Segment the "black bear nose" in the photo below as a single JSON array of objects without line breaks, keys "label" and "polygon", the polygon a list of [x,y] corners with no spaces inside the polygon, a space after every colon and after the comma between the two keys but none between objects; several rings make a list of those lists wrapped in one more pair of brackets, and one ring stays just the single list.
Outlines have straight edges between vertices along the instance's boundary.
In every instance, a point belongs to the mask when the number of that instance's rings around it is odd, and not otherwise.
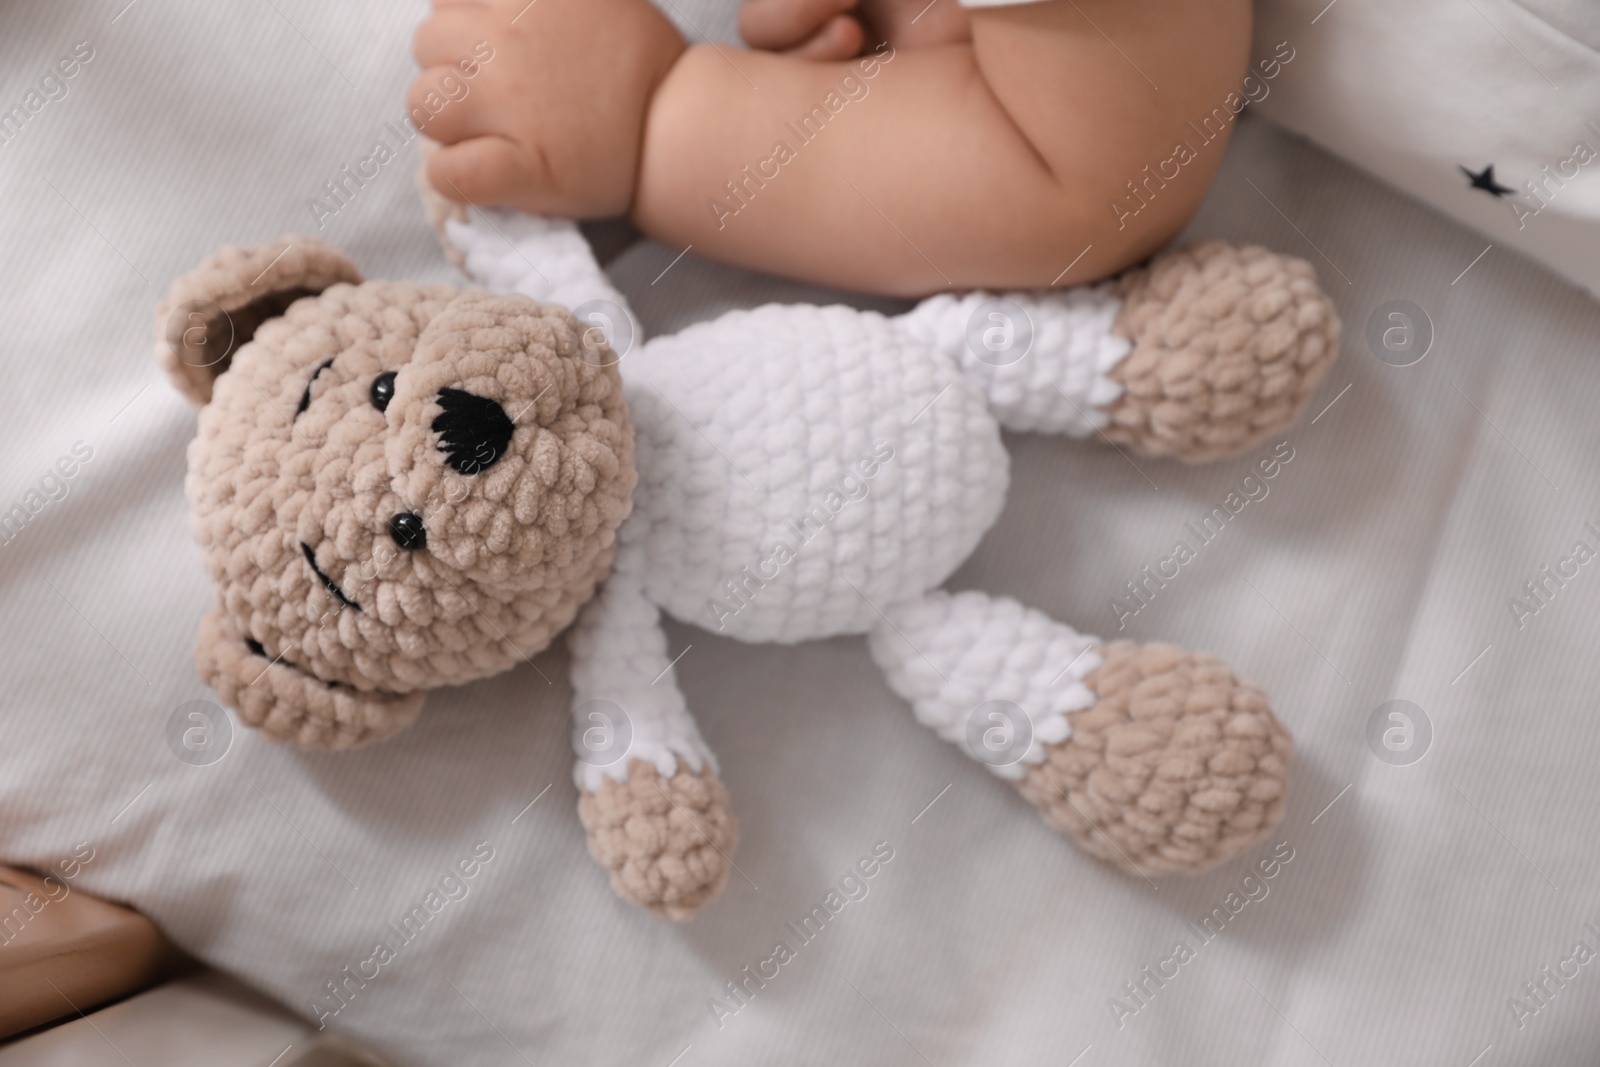
[{"label": "black bear nose", "polygon": [[414,512],[404,512],[394,515],[389,522],[389,533],[398,546],[407,551],[416,551],[426,547],[426,532],[422,517]]}]

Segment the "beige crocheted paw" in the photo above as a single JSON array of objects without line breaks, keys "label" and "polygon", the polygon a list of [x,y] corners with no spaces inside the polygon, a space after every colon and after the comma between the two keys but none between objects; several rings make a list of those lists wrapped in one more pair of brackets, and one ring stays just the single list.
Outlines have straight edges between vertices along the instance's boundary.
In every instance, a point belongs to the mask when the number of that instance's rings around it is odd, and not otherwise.
[{"label": "beige crocheted paw", "polygon": [[321,681],[292,665],[286,657],[270,658],[260,646],[246,640],[222,612],[214,609],[204,617],[194,653],[198,675],[246,723],[276,741],[286,741],[301,749],[326,750],[351,748],[387,738],[415,721],[426,697],[422,692],[400,694],[359,690],[340,684]]},{"label": "beige crocheted paw", "polygon": [[1109,373],[1125,390],[1110,406],[1105,436],[1142,454],[1197,462],[1240,453],[1292,424],[1337,355],[1340,326],[1334,307],[1320,289],[1309,263],[1260,248],[1213,241],[1159,255],[1151,264],[1120,278],[1116,290],[1124,303],[1113,331],[1133,341],[1133,350]]},{"label": "beige crocheted paw", "polygon": [[681,763],[673,777],[664,779],[650,762],[635,760],[629,764],[628,780],[619,782],[608,778],[598,793],[582,791],[579,802],[579,816],[587,831],[590,854],[610,872],[612,888],[620,897],[673,921],[685,921],[720,893],[728,878],[736,830],[725,786],[709,767],[697,774]]},{"label": "beige crocheted paw", "polygon": [[1140,874],[1197,873],[1223,862],[1262,839],[1283,816],[1293,742],[1271,712],[1264,694],[1215,658],[1163,644],[1139,645],[1124,641],[1100,648],[1103,663],[1085,682],[1100,698],[1093,707],[1068,715],[1073,734],[1063,743],[1045,746],[1049,755],[1017,785],[1051,825],[1093,855]]}]

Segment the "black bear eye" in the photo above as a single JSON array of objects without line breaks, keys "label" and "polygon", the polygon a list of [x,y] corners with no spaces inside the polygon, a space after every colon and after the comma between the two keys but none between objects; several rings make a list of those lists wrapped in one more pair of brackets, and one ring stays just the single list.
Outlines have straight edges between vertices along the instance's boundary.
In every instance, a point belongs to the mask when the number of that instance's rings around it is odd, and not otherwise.
[{"label": "black bear eye", "polygon": [[515,428],[512,421],[497,402],[458,389],[446,388],[440,390],[437,397],[442,412],[432,423],[432,429],[441,435],[439,449],[447,454],[447,461],[454,470],[463,475],[474,475],[489,467],[503,455],[508,447]]},{"label": "black bear eye", "polygon": [[389,520],[388,529],[391,537],[399,547],[408,551],[417,551],[425,548],[427,543],[426,531],[423,517],[413,512],[403,512],[395,515]]},{"label": "black bear eye", "polygon": [[395,389],[394,384],[397,372],[390,371],[380,374],[373,380],[369,393],[371,404],[380,412],[385,411],[393,397]]}]

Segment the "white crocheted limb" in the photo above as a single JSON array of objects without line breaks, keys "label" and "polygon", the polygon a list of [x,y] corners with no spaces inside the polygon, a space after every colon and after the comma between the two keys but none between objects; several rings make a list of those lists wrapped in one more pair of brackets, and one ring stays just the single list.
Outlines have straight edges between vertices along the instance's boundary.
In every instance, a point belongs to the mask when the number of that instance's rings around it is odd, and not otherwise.
[{"label": "white crocheted limb", "polygon": [[1121,395],[1122,386],[1110,378],[1110,370],[1131,352],[1131,342],[1111,332],[1121,307],[1109,283],[1058,291],[991,293],[979,291],[959,296],[942,294],[926,300],[896,321],[914,337],[955,361],[967,378],[986,396],[991,410],[1004,427],[1015,431],[1059,433],[1084,438],[1109,422],[1108,406]]},{"label": "white crocheted limb", "polygon": [[462,255],[464,272],[493,292],[522,294],[540,302],[560,304],[574,311],[583,321],[600,328],[619,357],[643,336],[627,302],[602,270],[574,221],[549,218],[514,210],[472,208],[465,222],[452,219],[444,222],[445,239]]},{"label": "white crocheted limb", "polygon": [[615,569],[593,601],[586,606],[569,637],[574,720],[573,743],[578,759],[574,777],[580,789],[597,793],[606,780],[626,781],[630,762],[638,759],[652,764],[664,779],[674,776],[680,758],[697,774],[705,766],[716,769],[715,759],[701,738],[676,683],[658,608],[645,596],[635,555],[624,546]]},{"label": "white crocheted limb", "polygon": [[946,740],[959,745],[1002,778],[1017,781],[1046,758],[1045,745],[1059,744],[1072,734],[1067,714],[1093,706],[1098,699],[1084,681],[1102,663],[1096,641],[1014,600],[971,591],[954,594],[938,591],[888,608],[883,621],[869,633],[869,649],[893,690],[911,703],[917,719]]}]

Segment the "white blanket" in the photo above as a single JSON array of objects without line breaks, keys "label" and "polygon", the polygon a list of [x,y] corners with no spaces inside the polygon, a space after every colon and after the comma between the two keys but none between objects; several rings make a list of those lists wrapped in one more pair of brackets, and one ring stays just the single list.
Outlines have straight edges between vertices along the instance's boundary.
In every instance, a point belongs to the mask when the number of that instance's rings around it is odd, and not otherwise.
[{"label": "white blanket", "polygon": [[[239,730],[217,763],[180,762],[166,734],[180,704],[208,697],[189,661],[196,626],[212,595],[188,536],[181,484],[194,417],[152,365],[150,309],[169,279],[223,243],[315,228],[306,202],[400,118],[409,35],[422,7],[287,0],[232,6],[141,0],[10,9],[0,16],[0,106],[22,99],[47,66],[85,40],[94,54],[0,151],[0,319],[6,327],[0,506],[40,504],[0,558],[0,860],[46,867],[92,848],[72,884],[143,908],[186,948],[304,1012],[385,940],[399,948],[327,1024],[376,1044],[400,1065],[627,1064],[1247,1065],[1591,1063],[1600,1042],[1600,963],[1577,963],[1575,942],[1599,950],[1600,902],[1595,648],[1600,647],[1600,561],[1575,563],[1575,542],[1600,550],[1599,307],[1537,266],[1498,251],[1471,265],[1484,240],[1302,143],[1247,122],[1191,235],[1253,240],[1312,258],[1347,322],[1345,354],[1289,441],[1295,456],[1231,525],[1129,622],[1122,635],[1212,650],[1264,685],[1299,744],[1287,824],[1255,854],[1199,880],[1145,884],[1074,854],[1013,792],[913,721],[855,639],[786,648],[741,646],[680,625],[669,632],[683,687],[722,766],[744,832],[728,892],[689,926],[671,927],[617,901],[585,851],[570,778],[564,650],[490,681],[435,695],[417,726],[392,742],[346,755],[301,755]],[[1012,437],[1015,485],[1006,514],[953,584],[1017,596],[1081,628],[1116,635],[1112,597],[1241,482],[1253,457],[1192,470],[1055,438]],[[728,307],[821,293],[685,258],[657,280],[679,251],[645,243],[624,254],[614,272],[650,331],[670,330]],[[452,278],[421,218],[407,148],[324,231],[374,277]],[[826,929],[732,1016],[709,1007],[874,848],[893,855]],[[1369,318],[1393,299],[1420,305],[1434,325],[1431,352],[1410,367],[1380,361],[1367,346]],[[1414,702],[1431,722],[1430,751],[1411,766],[1379,760],[1367,740],[1372,713],[1394,698]],[[732,3],[674,1],[709,34],[730,34]],[[1382,721],[1375,750],[1404,758],[1403,725]],[[470,858],[462,888],[427,905],[449,869]],[[406,941],[395,930],[418,904],[428,917]]]},{"label": "white blanket", "polygon": [[1586,0],[1257,0],[1256,47],[1264,55],[1281,43],[1296,53],[1292,75],[1249,92],[1266,115],[1485,234],[1494,245],[1533,256],[1600,297],[1600,6]]}]

